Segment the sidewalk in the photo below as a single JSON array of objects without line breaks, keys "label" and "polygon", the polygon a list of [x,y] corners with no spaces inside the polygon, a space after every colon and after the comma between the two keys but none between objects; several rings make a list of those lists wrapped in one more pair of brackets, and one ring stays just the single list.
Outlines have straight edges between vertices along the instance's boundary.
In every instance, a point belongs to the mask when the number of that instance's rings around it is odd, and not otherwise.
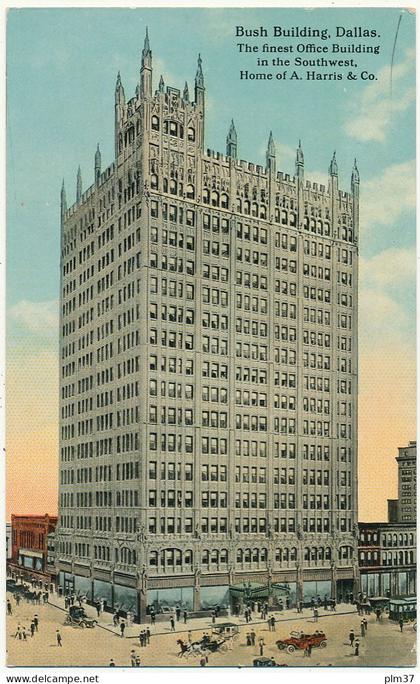
[{"label": "sidewalk", "polygon": [[[190,631],[209,631],[221,624],[228,622],[235,624],[242,628],[249,629],[254,626],[263,624],[267,625],[267,620],[262,620],[258,612],[252,614],[251,622],[247,623],[244,617],[228,616],[219,617],[214,624],[210,617],[188,619],[185,625],[182,619],[175,622],[175,631],[171,632],[169,613],[167,621],[157,622],[154,626],[149,623],[140,624],[136,623],[131,626],[126,626],[125,633],[125,638],[138,638],[139,633],[149,627],[151,636],[162,635],[171,633],[176,634],[188,633]],[[295,608],[273,613],[268,612],[268,616],[274,614],[276,618],[276,625],[286,622],[300,621],[305,618],[312,625],[318,624],[313,621],[313,611],[307,607],[302,613],[297,613]],[[82,605],[88,616],[96,619],[101,628],[120,636],[120,628],[114,626],[111,613],[103,612],[98,619],[96,609],[84,602]],[[340,615],[358,613],[354,605],[344,603],[337,605],[336,612],[324,611],[322,607],[319,608],[319,619],[330,618]],[[64,598],[54,595],[50,595],[49,604],[66,612],[64,605]],[[290,629],[294,629],[291,624]]]}]

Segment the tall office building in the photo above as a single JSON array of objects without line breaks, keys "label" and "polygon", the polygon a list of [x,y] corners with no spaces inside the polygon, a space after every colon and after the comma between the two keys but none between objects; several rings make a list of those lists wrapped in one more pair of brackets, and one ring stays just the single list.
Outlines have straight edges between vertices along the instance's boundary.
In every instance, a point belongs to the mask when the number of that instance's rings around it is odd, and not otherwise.
[{"label": "tall office building", "polygon": [[99,147],[94,158],[94,184],[84,192],[79,168],[75,203],[67,207],[64,185],[61,196],[61,257],[60,512],[55,561],[62,586],[132,611],[142,619],[148,607],[180,606],[195,610],[248,596],[258,584],[270,598],[284,584],[291,598],[356,590],[357,580],[357,309],[359,175],[355,164],[351,178],[351,194],[339,189],[337,160],[332,156],[327,187],[305,180],[303,147],[297,146],[295,176],[277,172],[274,137],[269,133],[265,167],[238,159],[239,142],[233,121],[228,130],[225,155],[205,149],[205,82],[199,56],[193,95],[165,85],[161,76],[156,92],[152,86],[152,54],[146,34],[136,95],[127,101],[119,74],[115,92],[115,161],[102,172]]},{"label": "tall office building", "polygon": [[416,523],[416,441],[410,441],[407,446],[398,448],[398,455],[396,459],[398,466],[398,499],[388,500],[388,517],[390,522],[406,523],[407,522]]}]

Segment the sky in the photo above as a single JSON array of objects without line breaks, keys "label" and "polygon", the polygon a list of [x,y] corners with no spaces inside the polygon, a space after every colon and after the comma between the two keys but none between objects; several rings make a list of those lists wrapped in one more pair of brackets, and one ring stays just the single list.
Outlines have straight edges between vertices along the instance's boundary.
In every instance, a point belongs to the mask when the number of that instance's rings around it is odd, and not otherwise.
[{"label": "sky", "polygon": [[[359,514],[360,520],[386,520],[386,498],[397,497],[396,449],[415,437],[415,16],[402,9],[172,9],[39,9],[9,9],[7,27],[7,402],[6,407],[7,513],[56,513],[58,470],[58,331],[60,187],[64,177],[69,206],[75,201],[77,166],[81,166],[84,189],[92,184],[96,143],[100,143],[103,169],[114,160],[114,88],[117,74],[120,70],[127,99],[135,94],[146,25],[152,49],[154,89],[162,72],[166,84],[183,89],[186,79],[192,94],[198,53],[202,56],[206,91],[205,146],[223,152],[231,118],[235,120],[240,158],[264,165],[269,130],[275,138],[278,169],[293,175],[295,150],[300,138],[305,156],[305,178],[326,183],[328,166],[334,149],[337,157],[340,187],[349,191],[351,170],[356,156],[361,179],[359,334]],[[235,32],[238,25],[249,27],[271,26],[326,28],[335,35],[335,27],[375,29],[380,38],[346,39],[339,44],[380,45],[380,54],[343,54],[340,58],[352,58],[377,79],[316,81],[298,80],[247,81],[239,79],[240,70],[263,71],[255,65],[256,55],[239,54]],[[251,45],[312,43],[319,47],[325,44],[321,39],[280,41],[270,37],[246,39]],[[301,58],[317,58],[312,54],[301,54]]]}]

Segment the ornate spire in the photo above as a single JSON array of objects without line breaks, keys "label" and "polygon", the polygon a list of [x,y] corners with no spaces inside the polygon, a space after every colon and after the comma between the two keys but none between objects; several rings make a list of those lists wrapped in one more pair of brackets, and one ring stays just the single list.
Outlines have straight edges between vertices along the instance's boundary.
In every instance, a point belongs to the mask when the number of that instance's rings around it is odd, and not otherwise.
[{"label": "ornate spire", "polygon": [[150,48],[148,32],[148,28],[146,26],[146,33],[142,52],[140,76],[140,95],[144,97],[152,97],[152,52]]},{"label": "ornate spire", "polygon": [[303,151],[301,145],[301,141],[299,138],[299,143],[298,147],[296,151],[295,174],[297,178],[303,178],[304,170],[304,156]]},{"label": "ornate spire", "polygon": [[61,216],[63,220],[64,215],[67,210],[67,204],[65,187],[64,178],[63,178],[61,190]]},{"label": "ornate spire", "polygon": [[336,153],[334,150],[333,156],[331,160],[329,168],[329,172],[330,176],[338,176],[338,167],[336,159]]},{"label": "ornate spire", "polygon": [[118,71],[115,90],[115,102],[119,104],[125,104],[125,95],[124,90],[121,79],[120,72]]},{"label": "ornate spire", "polygon": [[101,155],[99,146],[98,142],[95,157],[95,163],[94,172],[95,182],[98,182],[101,172]]},{"label": "ornate spire", "polygon": [[274,141],[272,131],[270,131],[268,143],[266,153],[266,165],[269,170],[275,171],[276,157],[276,153]]},{"label": "ornate spire", "polygon": [[235,159],[237,158],[237,135],[233,119],[232,118],[231,123],[226,140],[226,155],[231,157]]},{"label": "ornate spire", "polygon": [[152,55],[149,42],[148,27],[146,27],[146,32],[144,42],[144,46],[142,52],[142,63],[143,65],[147,57],[151,59]]},{"label": "ornate spire", "polygon": [[82,194],[82,179],[80,165],[79,165],[77,174],[76,191],[76,202],[80,202]]},{"label": "ornate spire", "polygon": [[195,84],[196,88],[204,88],[204,79],[202,69],[202,63],[201,56],[199,53],[198,57],[197,66],[197,70],[195,78]]},{"label": "ornate spire", "polygon": [[358,171],[356,159],[354,159],[354,163],[352,171],[351,182],[352,185],[361,183],[360,182],[360,180],[359,171]]},{"label": "ornate spire", "polygon": [[160,76],[159,85],[159,92],[163,93],[164,91],[164,80],[162,75]]},{"label": "ornate spire", "polygon": [[189,100],[189,93],[188,84],[186,81],[185,84],[183,92],[183,99],[188,102]]}]

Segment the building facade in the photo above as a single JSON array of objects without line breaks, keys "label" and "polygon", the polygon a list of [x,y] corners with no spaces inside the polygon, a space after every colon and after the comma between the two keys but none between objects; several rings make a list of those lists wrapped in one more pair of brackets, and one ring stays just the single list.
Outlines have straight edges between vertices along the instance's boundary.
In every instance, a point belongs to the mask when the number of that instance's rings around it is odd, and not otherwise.
[{"label": "building facade", "polygon": [[152,87],[152,52],[146,35],[136,96],[127,101],[119,74],[115,92],[115,161],[102,172],[99,146],[95,156],[93,185],[84,192],[79,168],[75,203],[68,207],[63,183],[61,199],[61,248],[60,513],[54,555],[62,586],[128,609],[142,619],[150,606],[181,605],[192,611],[229,602],[229,588],[246,582],[287,584],[292,598],[356,589],[358,579],[357,534],[357,313],[359,175],[355,164],[351,178],[351,193],[340,190],[335,153],[329,168],[328,188],[305,179],[302,145],[297,148],[295,177],[278,172],[274,140],[269,134],[265,167],[238,159],[238,140],[233,121],[227,134],[226,155],[204,149],[205,89],[200,56],[192,99],[186,83],[183,92],[160,81],[156,92]]},{"label": "building facade", "polygon": [[360,523],[359,532],[359,560],[361,579],[361,590],[367,597],[378,596],[387,596],[391,597],[411,595],[416,595],[416,528],[414,523],[384,523]]},{"label": "building facade", "polygon": [[27,579],[32,578],[46,582],[55,581],[55,570],[47,567],[47,557],[48,553],[47,544],[48,535],[54,532],[57,524],[57,517],[46,514],[44,516],[32,515],[11,515],[11,537],[12,545],[11,558],[7,563],[9,571],[17,576]]}]

